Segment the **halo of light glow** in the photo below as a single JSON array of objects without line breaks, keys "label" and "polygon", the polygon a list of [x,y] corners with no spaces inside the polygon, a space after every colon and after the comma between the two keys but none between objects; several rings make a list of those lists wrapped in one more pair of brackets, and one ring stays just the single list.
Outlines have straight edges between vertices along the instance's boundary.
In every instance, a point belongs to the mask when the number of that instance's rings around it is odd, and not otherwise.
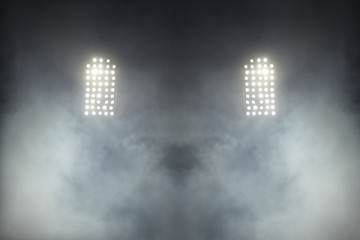
[{"label": "halo of light glow", "polygon": [[[244,65],[245,92],[246,114],[248,116],[272,116],[276,115],[275,96],[275,74],[274,65],[269,58],[263,57],[256,58],[250,59],[249,63]],[[248,79],[251,79],[251,87],[250,89]],[[248,93],[251,92],[251,95]],[[270,87],[266,86],[270,85]]]}]

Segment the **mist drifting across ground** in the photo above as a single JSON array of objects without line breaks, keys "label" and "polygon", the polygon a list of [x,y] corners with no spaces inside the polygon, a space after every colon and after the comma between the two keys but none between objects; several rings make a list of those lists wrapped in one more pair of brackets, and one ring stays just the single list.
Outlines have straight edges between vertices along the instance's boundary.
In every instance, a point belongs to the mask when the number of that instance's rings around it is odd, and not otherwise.
[{"label": "mist drifting across ground", "polygon": [[[260,11],[266,15],[248,25],[250,18],[258,9],[258,4],[246,5],[250,12],[239,18],[237,13],[241,8],[183,5],[178,12],[168,6],[139,9],[137,5],[113,11],[114,5],[99,5],[57,4],[38,9],[29,6],[16,15],[16,3],[9,8],[7,33],[11,48],[6,94],[7,99],[2,118],[1,163],[1,239],[53,239],[200,240],[223,239],[268,240],[303,239],[318,240],[359,239],[360,209],[360,190],[358,179],[360,172],[359,117],[351,101],[355,82],[349,80],[347,50],[352,28],[344,29],[344,25],[351,26],[354,20],[348,10],[331,4],[324,11],[328,14],[341,13],[341,18],[315,17],[318,10],[312,8],[265,4]],[[250,119],[245,117],[242,90],[241,67],[254,54],[266,54],[275,64],[277,73],[278,116],[272,119]],[[118,74],[115,116],[110,119],[82,117],[82,69],[91,56],[105,54],[117,64]],[[31,17],[15,21],[16,17],[29,11]]]}]

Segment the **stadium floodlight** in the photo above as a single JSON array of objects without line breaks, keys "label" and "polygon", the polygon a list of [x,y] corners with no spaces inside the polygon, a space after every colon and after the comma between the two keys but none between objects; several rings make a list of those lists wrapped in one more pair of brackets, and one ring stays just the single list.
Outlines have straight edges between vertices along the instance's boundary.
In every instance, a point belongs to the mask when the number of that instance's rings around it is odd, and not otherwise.
[{"label": "stadium floodlight", "polygon": [[256,59],[250,59],[250,63],[244,66],[245,91],[246,113],[247,116],[272,116],[276,115],[275,102],[275,74],[274,65],[266,58],[258,58]]},{"label": "stadium floodlight", "polygon": [[116,65],[111,65],[109,59],[98,58],[94,57],[91,62],[86,65],[85,76],[85,108],[84,115],[89,116],[114,116],[115,80],[115,73]]}]

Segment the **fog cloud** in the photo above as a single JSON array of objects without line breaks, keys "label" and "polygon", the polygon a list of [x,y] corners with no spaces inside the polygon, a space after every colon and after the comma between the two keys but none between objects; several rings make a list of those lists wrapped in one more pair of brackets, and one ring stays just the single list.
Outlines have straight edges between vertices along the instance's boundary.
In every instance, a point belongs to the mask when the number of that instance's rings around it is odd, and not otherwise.
[{"label": "fog cloud", "polygon": [[[252,239],[257,240],[314,239],[318,240],[359,239],[360,210],[358,206],[360,194],[357,178],[360,173],[360,148],[358,117],[351,109],[351,93],[344,83],[348,76],[345,67],[348,63],[344,35],[327,41],[327,36],[337,36],[339,28],[322,30],[322,24],[309,27],[314,35],[304,35],[294,30],[287,35],[285,29],[296,21],[287,15],[292,22],[279,26],[280,42],[274,43],[277,38],[264,29],[263,40],[242,46],[238,42],[242,38],[234,19],[223,17],[219,24],[232,23],[221,29],[206,27],[202,23],[214,21],[205,12],[193,21],[188,19],[184,26],[173,26],[182,29],[193,28],[174,41],[172,31],[160,32],[168,26],[163,20],[171,17],[163,13],[154,22],[146,23],[144,16],[140,25],[127,15],[125,23],[117,19],[124,30],[114,37],[118,42],[111,48],[119,71],[116,100],[116,111],[113,119],[82,117],[82,93],[81,70],[88,58],[85,52],[98,42],[89,41],[82,47],[80,34],[76,34],[77,24],[70,31],[73,42],[56,34],[52,37],[41,31],[49,28],[42,26],[34,27],[34,33],[19,33],[19,26],[9,33],[13,42],[13,56],[6,111],[3,115],[1,158],[1,238],[6,239],[144,239],[169,240]],[[238,68],[256,46],[264,46],[265,39],[272,44],[266,46],[272,49],[269,57],[275,64],[278,75],[278,114],[275,118],[249,119],[244,116],[241,74]],[[23,35],[32,36],[26,43],[18,37]],[[96,37],[90,31],[84,30],[85,35]],[[39,20],[53,18],[47,16],[37,16]],[[67,21],[76,18],[65,9],[69,14]],[[63,40],[58,46],[56,36]],[[157,11],[150,9],[150,15]],[[81,14],[86,17],[89,11]]]}]

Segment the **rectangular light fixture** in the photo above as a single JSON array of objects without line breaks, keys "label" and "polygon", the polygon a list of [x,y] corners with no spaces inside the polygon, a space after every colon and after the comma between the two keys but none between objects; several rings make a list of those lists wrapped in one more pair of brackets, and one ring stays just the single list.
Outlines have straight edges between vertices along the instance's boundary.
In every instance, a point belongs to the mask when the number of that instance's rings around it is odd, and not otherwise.
[{"label": "rectangular light fixture", "polygon": [[255,60],[250,58],[250,63],[244,66],[245,91],[246,113],[247,116],[272,116],[276,115],[275,104],[275,81],[274,65],[266,58],[258,58]]},{"label": "rectangular light fixture", "polygon": [[85,108],[84,115],[89,116],[114,116],[115,91],[115,73],[116,65],[111,65],[109,59],[105,60],[102,58],[93,58],[91,62],[86,65],[85,76]]}]

